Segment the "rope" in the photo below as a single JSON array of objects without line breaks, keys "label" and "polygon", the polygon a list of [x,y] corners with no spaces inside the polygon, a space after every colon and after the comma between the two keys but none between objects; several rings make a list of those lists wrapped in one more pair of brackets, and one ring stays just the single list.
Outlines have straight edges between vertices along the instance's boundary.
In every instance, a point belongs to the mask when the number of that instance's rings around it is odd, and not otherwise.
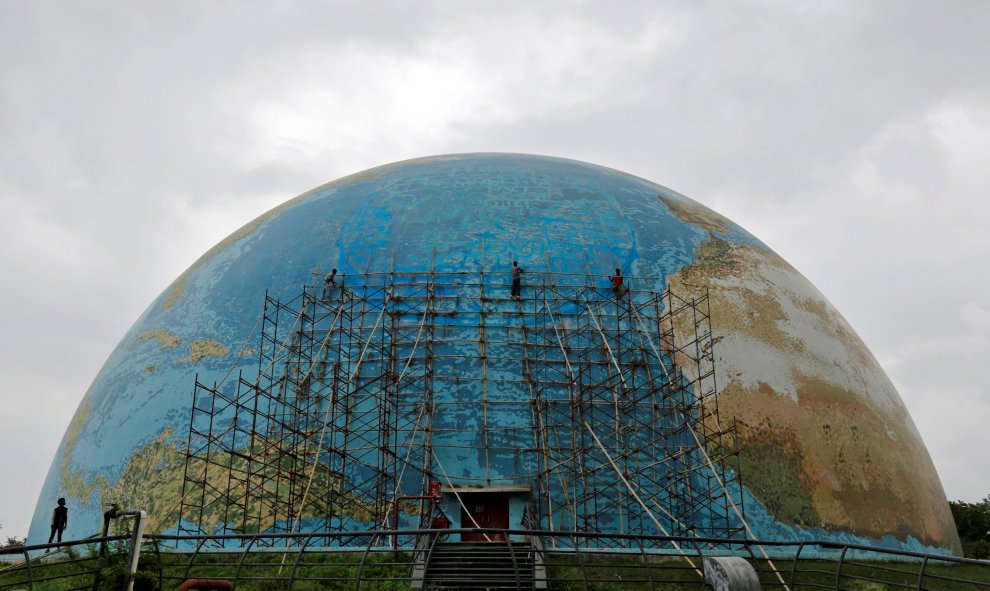
[{"label": "rope", "polygon": [[[608,340],[591,306],[582,291],[581,296],[587,310],[600,336],[612,363],[615,368],[623,388],[628,388],[625,379],[619,364],[608,342]],[[620,418],[619,403],[619,393],[618,388],[612,388],[614,414],[616,447],[617,453],[621,442]],[[622,515],[620,511],[620,529],[622,529]],[[620,498],[620,508],[621,506],[621,496]],[[616,321],[618,323],[618,317]]]},{"label": "rope", "polygon": [[[185,499],[184,494],[164,515],[162,519],[157,521],[156,526],[155,533],[160,533],[161,529],[164,525],[174,514],[176,510],[180,508]],[[242,346],[230,366],[221,379],[217,382],[218,386],[224,383],[237,365],[239,360],[244,354],[246,349]],[[248,345],[252,340],[255,334],[262,321],[264,314],[262,314],[256,321],[249,334],[243,342]],[[203,478],[207,478],[210,452],[208,452],[203,471]],[[220,435],[217,439],[222,439],[233,427],[233,425],[229,425]]]},{"label": "rope", "polygon": [[[545,293],[543,295],[543,300],[566,365],[568,369],[568,377],[573,387],[574,382],[574,374],[560,333],[557,328],[556,322]],[[565,462],[570,461],[578,456],[578,451],[562,462],[552,453],[549,453],[550,447],[548,437],[548,433],[544,432],[544,454],[553,458],[555,462],[555,467],[561,465]],[[564,499],[565,506],[569,504],[569,498],[567,486],[561,474],[556,473]],[[543,417],[540,413],[540,418],[541,430],[549,431],[543,422]],[[577,516],[575,507],[571,507],[571,512],[576,524],[576,520]],[[550,528],[553,532],[553,519],[551,514],[550,519]],[[545,465],[549,478],[550,467],[545,461]],[[559,434],[555,433],[555,436],[559,444]]]},{"label": "rope", "polygon": [[[434,450],[430,450],[439,467],[444,478],[464,512],[469,518],[476,528],[482,529],[475,519],[472,513],[463,502],[460,495],[447,474],[439,457]],[[494,541],[486,533],[482,533],[482,534],[488,542]]]},{"label": "rope", "polygon": [[[697,447],[704,457],[707,465],[711,471],[727,500],[748,534],[755,539],[755,535],[731,496],[717,469],[694,428],[682,414],[681,418],[691,433]],[[661,357],[634,305],[629,304],[641,328],[637,331],[646,337],[666,377],[669,381],[669,375]],[[615,365],[621,380],[622,375],[609,345],[586,298],[582,292],[582,298],[602,338],[610,357]],[[616,470],[622,480],[629,486],[627,481],[615,465],[611,458],[588,424],[585,425]],[[789,591],[789,588],[762,546],[758,547],[781,583]],[[630,490],[642,506],[642,502],[630,486]],[[653,515],[647,510],[653,520]]]},{"label": "rope", "polygon": [[[287,349],[292,337],[295,333],[295,329],[301,321],[304,315],[304,309],[301,307],[284,340],[280,342],[280,347],[273,355],[269,364],[263,371],[259,369],[258,377],[253,384],[254,388],[258,388],[262,376],[273,367]],[[164,518],[158,521],[156,531],[160,531],[167,521],[183,503],[185,499],[184,495],[164,514]],[[218,387],[224,383],[230,375],[245,352],[245,347],[241,347],[237,355],[224,375],[217,383]],[[264,312],[258,318],[244,342],[249,345],[265,316]],[[211,447],[204,462],[203,479],[207,478],[213,446]],[[235,427],[231,423],[216,439],[222,439]],[[266,443],[266,448],[261,452],[266,454],[274,444]],[[326,339],[321,347],[321,353],[326,343]],[[339,316],[341,309],[340,309],[334,323]]]},{"label": "rope", "polygon": [[304,308],[300,306],[300,309],[293,324],[290,328],[284,341],[280,343],[281,348],[274,353],[270,363],[262,370],[259,369],[258,377],[254,384],[255,388],[259,386],[262,375],[266,374],[281,358],[282,353],[286,351],[293,334],[295,334],[295,329],[299,324],[304,314]]},{"label": "rope", "polygon": [[558,344],[562,352],[568,371],[568,376],[572,384],[574,379],[573,374],[573,369],[570,363],[565,350],[560,333],[558,332],[557,325],[545,294],[543,298],[545,307],[551,320],[555,335],[557,338]]},{"label": "rope", "polygon": [[[317,461],[314,461],[311,469],[300,505],[299,513],[297,514],[296,525],[300,525],[299,524],[305,503],[309,493],[318,462],[319,452],[322,448],[322,446],[329,423],[328,421],[330,412],[333,406],[333,398],[332,394],[328,397],[327,408],[323,420],[323,425],[316,449],[317,457]],[[370,343],[386,310],[391,297],[390,295],[383,304],[382,309],[375,323],[363,348],[355,367],[348,378],[347,385],[348,388],[352,385],[354,378],[360,370],[365,354]],[[328,340],[331,333],[328,331]]]},{"label": "rope", "polygon": [[640,326],[638,330],[647,340],[657,359],[666,379],[670,381],[670,376],[664,363],[650,335],[649,331],[645,325],[635,306],[631,304],[631,308]]},{"label": "rope", "polygon": [[[695,443],[733,510],[749,535],[755,538],[752,530],[734,501],[712,458],[706,449],[694,426],[690,424],[682,411],[678,411],[689,430]],[[295,528],[300,528],[303,513],[319,462],[320,453],[329,425],[328,420],[333,404],[333,394],[330,395],[316,450],[316,456],[310,471],[296,518]],[[421,429],[421,423],[428,406],[425,397],[423,404],[409,433],[404,456],[400,461],[402,464],[391,504],[392,508],[397,508],[399,494],[404,473],[409,464],[416,433]],[[669,535],[630,483],[589,424],[584,421],[584,426],[589,432],[631,494],[654,522],[665,534]],[[623,386],[627,386],[625,377],[596,314],[583,289],[581,298],[609,356],[610,363],[615,369]],[[286,337],[275,351],[269,364],[259,375],[255,387],[260,381],[262,376],[284,358],[296,329],[305,317],[305,308],[301,307]],[[558,328],[557,320],[545,293],[542,299],[553,329],[556,340],[566,365],[571,386],[574,386],[574,369],[569,360],[561,331],[563,327]],[[636,319],[635,330],[647,341],[665,376],[669,381],[670,376],[662,357],[635,305],[630,304],[630,308]],[[392,296],[388,295],[380,313],[362,350],[356,365],[347,380],[347,387],[351,386],[359,372],[368,348],[378,329]],[[412,350],[398,378],[397,383],[401,381],[407,372],[418,349],[430,310],[428,305],[427,311],[423,314]],[[437,461],[442,473],[462,508],[467,508],[447,474],[435,450],[431,448],[430,453]],[[317,355],[321,355],[327,346],[333,331],[343,311],[342,306],[338,311]],[[243,346],[219,383],[224,383],[245,353]],[[766,559],[782,584],[787,587],[782,577],[770,560],[764,549],[760,546],[760,551]],[[654,500],[653,504],[673,522],[681,523]],[[547,425],[543,425],[542,414],[538,413],[539,428],[544,433],[543,438],[547,437]],[[249,338],[253,337],[266,315],[262,315],[251,330]],[[302,380],[308,379],[313,371],[315,365],[311,365]],[[471,512],[467,511],[468,516],[476,527],[480,527]],[[168,512],[169,516],[181,505],[184,499],[180,499],[179,503]],[[549,441],[540,441],[545,445],[544,453],[549,452]],[[549,453],[559,466],[561,462],[554,453]],[[687,557],[681,548],[675,544],[679,551]],[[563,487],[563,478],[558,474]],[[224,434],[230,430],[229,426]],[[275,444],[269,443],[269,447]]]},{"label": "rope", "polygon": [[627,387],[624,376],[612,351],[605,334],[598,322],[597,318],[593,311],[583,292],[581,296],[587,310],[595,325],[596,329],[599,333],[605,346],[611,360],[617,372],[623,387]]},{"label": "rope", "polygon": [[[691,434],[698,449],[702,454],[708,466],[727,500],[748,534],[756,540],[756,536],[733,499],[706,449],[693,426],[681,412],[681,418]],[[669,375],[661,357],[637,311],[633,305],[632,309],[643,330],[639,330],[647,339],[665,375],[669,381]],[[762,546],[758,546],[760,552],[766,560],[782,585],[789,591],[788,587],[782,576]]]},{"label": "rope", "polygon": [[[739,509],[731,497],[715,466],[692,425],[685,420],[685,422],[695,441],[698,448],[705,458],[706,462],[712,473],[722,489],[727,499],[749,535],[754,539],[757,538]],[[763,546],[757,546],[784,588],[789,591],[790,589],[766,552]]]},{"label": "rope", "polygon": [[[589,424],[585,421],[582,422],[584,426],[592,437],[616,473],[629,490],[630,493],[636,500],[663,534],[669,537],[670,533],[660,522],[645,504],[614,462],[612,458]],[[680,552],[698,575],[703,577],[702,573],[697,566],[680,546],[677,542],[671,540],[672,545]]]},{"label": "rope", "polygon": [[[419,428],[420,422],[425,413],[429,403],[425,395],[418,415],[412,430],[409,432],[408,441],[405,457],[401,460],[402,466],[397,478],[392,500],[389,509],[386,510],[384,520],[382,524],[383,529],[387,527],[388,514],[392,510],[398,510],[398,500],[401,484],[406,468],[408,467],[415,435]],[[418,346],[427,318],[429,317],[432,306],[432,296],[428,301],[427,309],[424,312],[414,344],[406,363],[396,381],[397,386],[401,381],[411,363]]]},{"label": "rope", "polygon": [[[313,463],[307,481],[294,524],[298,528],[301,524],[301,518],[315,473],[316,468],[319,464],[318,460],[329,422],[329,415],[333,405],[333,391],[327,400],[327,408],[323,420],[323,425],[316,449],[316,459]],[[359,371],[368,347],[386,310],[391,297],[390,295],[383,303],[382,309],[372,329],[355,366],[348,378],[347,383],[348,389]],[[286,550],[283,554],[279,570],[279,574],[284,565],[287,555],[290,538],[286,538]],[[328,330],[327,337],[324,341],[324,345],[332,334],[332,330]],[[344,308],[340,308],[334,322],[338,319]],[[322,345],[320,351],[322,352]]]}]

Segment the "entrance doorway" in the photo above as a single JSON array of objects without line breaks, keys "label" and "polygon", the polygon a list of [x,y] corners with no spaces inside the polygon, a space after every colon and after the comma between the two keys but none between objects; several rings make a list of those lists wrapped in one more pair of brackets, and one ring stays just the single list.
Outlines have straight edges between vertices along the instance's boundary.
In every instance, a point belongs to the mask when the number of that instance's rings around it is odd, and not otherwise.
[{"label": "entrance doorway", "polygon": [[[461,528],[467,528],[475,527],[509,529],[509,493],[494,493],[476,493],[460,494],[464,504],[461,510]],[[461,537],[462,541],[505,541],[507,537],[503,534],[462,533]]]}]

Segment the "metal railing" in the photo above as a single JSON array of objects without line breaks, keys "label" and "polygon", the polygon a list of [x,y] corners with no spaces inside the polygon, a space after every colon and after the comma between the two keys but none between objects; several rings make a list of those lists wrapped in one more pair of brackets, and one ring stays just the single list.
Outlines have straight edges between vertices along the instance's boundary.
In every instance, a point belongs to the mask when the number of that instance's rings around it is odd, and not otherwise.
[{"label": "metal railing", "polygon": [[121,573],[125,572],[129,551],[128,542],[131,536],[119,536],[95,537],[52,544],[31,545],[14,548],[0,549],[0,582],[0,589],[27,589],[33,591],[52,589],[63,591],[100,589],[118,580]]},{"label": "metal railing", "polygon": [[[0,549],[0,559],[9,564],[0,567],[0,589],[15,589],[72,591],[86,589],[94,591],[113,590],[118,591],[133,591],[140,560],[146,516],[143,511],[120,511],[115,504],[105,513],[102,533],[80,540],[23,546],[15,548]],[[111,521],[122,518],[131,519],[130,535],[109,535]]]},{"label": "metal railing", "polygon": [[[824,541],[760,541],[554,531],[534,529],[484,529],[470,528],[209,536],[145,535],[135,571],[128,571],[135,536],[113,536],[0,550],[0,558],[21,557],[20,562],[0,567],[0,590],[28,589],[32,591],[123,589],[128,583],[137,591],[148,589],[173,590],[189,579],[224,579],[239,591],[303,591],[328,589],[379,590],[413,589],[413,566],[420,563],[423,573],[419,586],[430,589],[429,570],[432,550],[441,535],[454,542],[464,533],[504,537],[504,541],[491,544],[530,541],[531,557],[540,552],[544,568],[533,568],[532,562],[512,560],[505,588],[541,588],[591,591],[601,589],[704,589],[702,559],[716,555],[744,556],[755,569],[764,589],[856,591],[916,590],[923,591],[990,590],[990,562],[932,554]],[[410,548],[392,548],[391,541],[396,534],[430,541]],[[364,548],[340,547],[341,538],[364,540]],[[623,549],[609,548],[618,540],[623,543]]]}]

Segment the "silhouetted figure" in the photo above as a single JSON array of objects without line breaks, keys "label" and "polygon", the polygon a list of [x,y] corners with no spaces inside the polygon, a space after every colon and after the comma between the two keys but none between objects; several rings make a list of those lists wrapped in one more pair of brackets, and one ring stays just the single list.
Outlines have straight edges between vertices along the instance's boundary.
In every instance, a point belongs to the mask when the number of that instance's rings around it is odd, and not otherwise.
[{"label": "silhouetted figure", "polygon": [[615,275],[609,277],[612,287],[617,296],[623,292],[623,277],[621,273],[621,269],[616,268]]},{"label": "silhouetted figure", "polygon": [[337,269],[333,268],[330,273],[326,275],[324,279],[324,283],[323,298],[329,297],[331,289],[337,286],[335,279],[337,275]]},{"label": "silhouetted figure", "polygon": [[519,299],[521,292],[521,273],[526,272],[519,266],[517,261],[513,261],[512,272],[512,277],[511,296]]},{"label": "silhouetted figure", "polygon": [[67,526],[68,509],[65,505],[66,502],[64,498],[57,499],[58,506],[53,510],[51,522],[51,534],[48,543],[52,543],[53,539],[57,538],[57,542],[61,542],[63,532]]}]

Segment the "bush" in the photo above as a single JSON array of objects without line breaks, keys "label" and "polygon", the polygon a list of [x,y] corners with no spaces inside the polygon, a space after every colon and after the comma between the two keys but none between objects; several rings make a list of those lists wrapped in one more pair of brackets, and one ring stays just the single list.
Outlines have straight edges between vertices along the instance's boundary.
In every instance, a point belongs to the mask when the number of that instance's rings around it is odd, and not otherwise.
[{"label": "bush", "polygon": [[976,541],[965,541],[961,544],[966,558],[985,559],[990,558],[990,542],[983,540],[978,540]]},{"label": "bush", "polygon": [[961,501],[955,501],[949,503],[953,518],[955,522],[965,556],[969,558],[985,558],[990,557],[990,494],[981,501],[976,503],[968,503]]}]

